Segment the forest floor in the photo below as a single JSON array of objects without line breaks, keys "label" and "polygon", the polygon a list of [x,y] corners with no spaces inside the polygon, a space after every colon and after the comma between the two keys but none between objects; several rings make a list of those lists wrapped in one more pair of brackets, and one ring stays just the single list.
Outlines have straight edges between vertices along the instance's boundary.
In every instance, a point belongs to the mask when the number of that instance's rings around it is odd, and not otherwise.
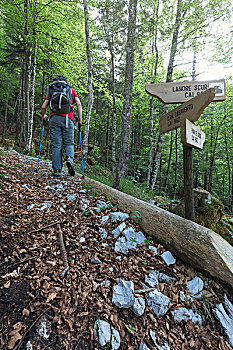
[{"label": "forest floor", "polygon": [[[0,156],[0,324],[0,339],[1,349],[47,349],[51,350],[68,349],[102,349],[94,334],[94,323],[99,319],[106,321],[119,331],[122,349],[137,350],[142,342],[150,349],[166,349],[161,344],[166,341],[172,350],[198,350],[211,349],[232,350],[213,315],[213,307],[223,301],[225,290],[217,283],[204,276],[177,259],[175,264],[168,266],[160,255],[167,250],[160,245],[147,240],[157,248],[158,255],[145,243],[132,250],[126,255],[117,253],[113,248],[115,240],[111,232],[120,224],[109,219],[104,227],[101,223],[102,217],[119,210],[92,190],[84,187],[79,179],[70,177],[64,168],[61,179],[57,179],[51,176],[51,162],[40,161],[38,173],[35,172],[37,159],[21,155],[13,151],[5,151]],[[170,298],[169,311],[158,319],[148,305],[142,317],[136,316],[131,309],[120,309],[112,303],[112,291],[119,278],[134,282],[135,296],[145,297],[148,293],[143,293],[145,277],[152,270],[157,270],[176,279],[170,283],[159,283],[159,290]],[[191,304],[180,300],[180,291],[186,292],[187,282],[196,276],[201,277],[205,286],[201,300],[194,298]],[[171,311],[181,306],[191,308],[200,314],[203,321],[202,325],[193,324],[191,320],[187,322],[175,323]],[[63,278],[64,264],[60,251],[58,222],[62,230],[69,266],[67,273]],[[94,209],[98,200],[104,201],[109,205],[97,214]],[[139,227],[132,219],[128,219],[125,224],[139,231]],[[150,330],[156,331],[157,346],[150,336]],[[108,234],[107,238],[102,238],[99,227],[104,228]],[[97,265],[92,262],[93,257],[99,258],[103,263]],[[111,282],[109,286],[100,283],[107,279]],[[87,202],[86,209],[81,208]]]}]

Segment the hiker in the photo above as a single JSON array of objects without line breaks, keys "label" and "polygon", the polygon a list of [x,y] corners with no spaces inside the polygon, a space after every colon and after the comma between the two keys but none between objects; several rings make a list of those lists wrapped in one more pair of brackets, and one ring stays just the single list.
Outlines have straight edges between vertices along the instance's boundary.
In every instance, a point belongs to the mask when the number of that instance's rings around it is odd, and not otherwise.
[{"label": "hiker", "polygon": [[45,120],[47,119],[46,111],[49,105],[50,111],[49,119],[50,121],[50,134],[52,145],[52,163],[53,173],[55,177],[61,176],[62,164],[62,140],[65,151],[66,159],[66,164],[68,168],[68,171],[71,176],[75,176],[74,159],[74,141],[75,117],[74,103],[76,104],[78,113],[78,126],[80,131],[82,123],[82,106],[76,91],[69,87],[67,80],[64,76],[60,75],[58,77],[54,78],[52,83],[49,86],[49,91],[42,105],[41,110],[42,119]]}]

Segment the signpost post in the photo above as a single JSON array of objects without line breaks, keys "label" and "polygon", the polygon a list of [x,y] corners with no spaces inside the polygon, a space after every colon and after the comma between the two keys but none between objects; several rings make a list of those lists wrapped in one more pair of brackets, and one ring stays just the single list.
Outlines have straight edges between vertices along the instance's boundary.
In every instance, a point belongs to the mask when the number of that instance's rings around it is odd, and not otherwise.
[{"label": "signpost post", "polygon": [[213,101],[224,101],[226,98],[225,79],[221,80],[213,80],[205,82],[192,81],[190,82],[168,83],[160,84],[147,84],[145,87],[147,93],[154,97],[156,97],[166,104],[184,103],[183,104],[169,112],[161,116],[160,121],[160,133],[162,134],[175,129],[181,127],[181,140],[183,144],[184,181],[185,218],[194,221],[194,207],[193,184],[193,147],[198,148],[202,148],[205,140],[205,134],[192,123],[198,120],[201,114],[208,105]]}]

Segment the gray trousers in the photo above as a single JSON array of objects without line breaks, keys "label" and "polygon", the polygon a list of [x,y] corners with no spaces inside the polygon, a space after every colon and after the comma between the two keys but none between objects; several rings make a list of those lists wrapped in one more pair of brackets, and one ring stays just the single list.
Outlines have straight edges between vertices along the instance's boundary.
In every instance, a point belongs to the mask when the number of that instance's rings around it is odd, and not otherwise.
[{"label": "gray trousers", "polygon": [[74,124],[72,120],[68,117],[68,125],[66,125],[66,117],[59,115],[53,115],[50,120],[50,134],[52,145],[52,168],[55,170],[62,170],[62,141],[65,152],[66,158],[70,157],[73,162],[74,156]]}]

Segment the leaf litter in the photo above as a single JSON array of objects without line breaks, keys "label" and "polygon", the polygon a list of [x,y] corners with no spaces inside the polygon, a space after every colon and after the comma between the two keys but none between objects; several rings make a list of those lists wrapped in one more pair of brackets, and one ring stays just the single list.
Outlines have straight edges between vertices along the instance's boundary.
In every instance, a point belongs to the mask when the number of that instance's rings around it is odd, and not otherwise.
[{"label": "leaf litter", "polygon": [[[69,177],[65,169],[60,180],[51,176],[51,164],[41,160],[38,173],[35,172],[36,159],[10,151],[0,156],[1,163],[0,172],[1,177],[0,186],[1,201],[0,206],[0,335],[1,349],[24,349],[31,344],[31,349],[102,349],[94,334],[94,323],[99,319],[106,321],[119,332],[121,339],[121,349],[138,349],[142,341],[150,349],[157,349],[150,336],[151,331],[155,331],[157,344],[168,343],[171,349],[215,349],[232,350],[212,313],[212,308],[223,300],[224,290],[221,285],[202,275],[179,260],[172,266],[167,266],[160,256],[166,250],[163,246],[154,243],[159,255],[147,246],[153,243],[150,238],[143,244],[132,250],[126,255],[117,252],[113,249],[116,240],[111,232],[120,224],[109,220],[102,226],[101,219],[117,209],[102,196],[85,187],[78,179]],[[129,309],[118,309],[112,302],[112,290],[121,278],[133,282],[136,296],[145,298],[152,289],[145,285],[145,277],[152,269],[176,278],[169,283],[163,282],[159,283],[159,290],[170,299],[169,311],[158,319],[148,305],[142,316],[138,317]],[[186,290],[187,282],[196,276],[202,277],[205,287],[202,299],[194,299],[191,304],[180,300],[180,292]],[[175,323],[171,312],[179,307],[191,307],[194,312],[198,312],[202,317],[203,321],[202,325],[193,324],[191,320],[187,322]],[[59,230],[62,231],[67,262],[65,264],[59,240]],[[108,204],[100,212],[95,210],[98,199]],[[138,224],[130,218],[125,224],[139,231]],[[107,238],[101,238],[100,227],[107,231]],[[102,262],[97,264],[92,263],[92,258],[97,258]]]}]

